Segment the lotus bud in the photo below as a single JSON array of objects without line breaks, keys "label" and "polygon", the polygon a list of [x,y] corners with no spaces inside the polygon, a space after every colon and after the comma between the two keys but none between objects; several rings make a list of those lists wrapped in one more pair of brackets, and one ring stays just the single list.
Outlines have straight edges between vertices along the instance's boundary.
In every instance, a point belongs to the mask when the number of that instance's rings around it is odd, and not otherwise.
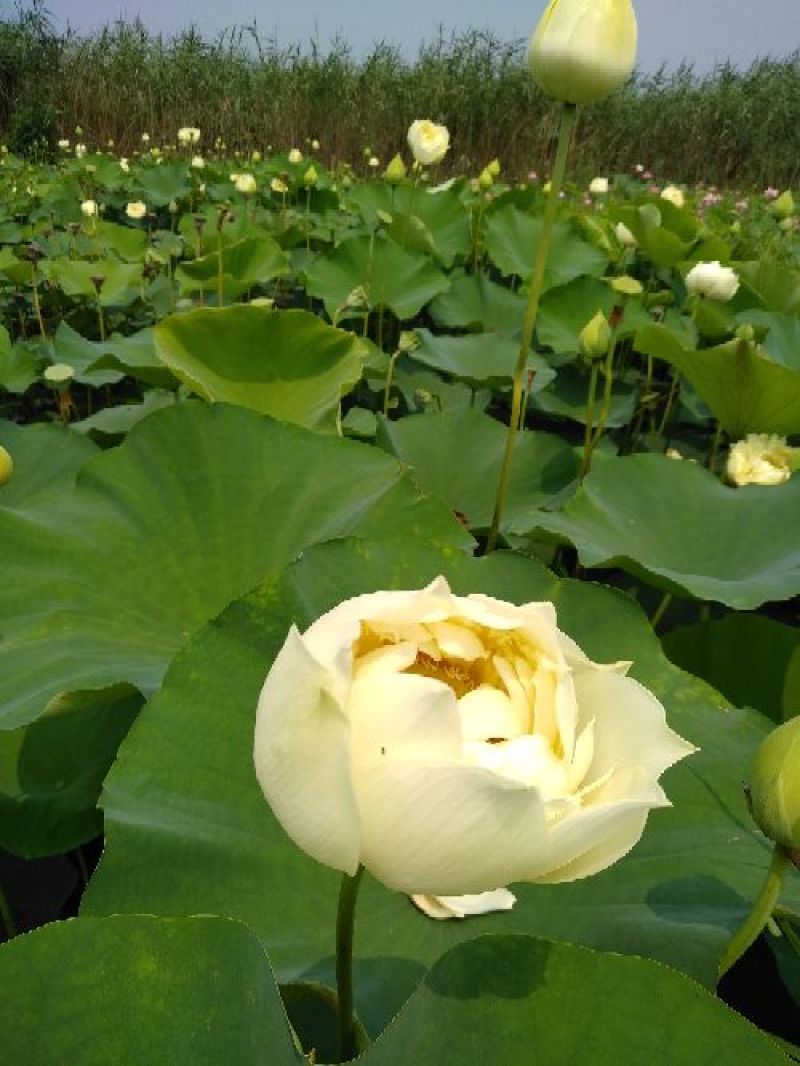
[{"label": "lotus bud", "polygon": [[531,40],[528,55],[528,64],[535,80],[548,95],[570,104],[583,104],[603,99],[627,81],[634,67],[637,43],[637,23],[631,0],[550,0]]},{"label": "lotus bud", "polygon": [[579,348],[582,355],[589,360],[604,357],[607,353],[612,333],[608,320],[602,311],[598,309],[596,313],[579,334]]},{"label": "lotus bud", "polygon": [[800,851],[800,717],[795,717],[772,731],[757,750],[750,777],[750,799],[753,818],[766,836],[793,851]]},{"label": "lotus bud", "polygon": [[384,176],[389,184],[396,185],[400,183],[406,176],[406,167],[399,153],[396,153],[386,168]]},{"label": "lotus bud", "polygon": [[477,179],[479,188],[484,190],[490,188],[493,183],[493,177],[487,166],[482,171]]},{"label": "lotus bud", "polygon": [[772,214],[777,218],[782,220],[789,218],[794,214],[795,208],[795,204],[791,190],[786,190],[773,202],[770,208]]},{"label": "lotus bud", "polygon": [[303,181],[306,187],[311,187],[317,184],[318,174],[314,166],[310,165],[303,176]]},{"label": "lotus bud", "polygon": [[795,219],[792,217],[787,217],[780,220],[777,227],[783,232],[791,232],[795,227]]},{"label": "lotus bud", "polygon": [[0,487],[4,486],[10,481],[13,474],[13,462],[10,454],[4,446],[0,445]]},{"label": "lotus bud", "polygon": [[487,169],[494,179],[499,176],[501,172],[501,166],[499,161],[496,157],[487,165]]},{"label": "lotus bud", "polygon": [[71,365],[63,363],[58,363],[48,366],[44,371],[43,376],[45,383],[59,391],[68,388],[74,376],[75,371]]}]

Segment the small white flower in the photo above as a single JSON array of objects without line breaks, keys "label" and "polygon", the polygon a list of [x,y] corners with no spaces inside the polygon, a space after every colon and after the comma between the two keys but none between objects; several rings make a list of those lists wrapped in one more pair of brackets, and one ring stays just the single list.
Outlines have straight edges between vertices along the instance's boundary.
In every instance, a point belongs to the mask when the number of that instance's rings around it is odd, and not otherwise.
[{"label": "small white flower", "polygon": [[85,144],[81,143],[76,144],[74,151],[76,158],[83,158],[85,155],[87,150]]},{"label": "small white flower", "polygon": [[205,166],[205,161],[203,157],[199,155],[195,155],[191,160],[191,164],[192,168],[199,169],[203,169]]},{"label": "small white flower", "polygon": [[592,180],[589,185],[589,192],[593,195],[606,195],[609,191],[609,181],[607,177],[598,176],[593,179]]},{"label": "small white flower", "polygon": [[127,158],[123,157],[119,161],[119,166],[123,172],[128,173],[130,169],[129,162]]},{"label": "small white flower", "polygon": [[678,186],[672,185],[668,185],[661,190],[660,197],[671,203],[678,208],[682,208],[685,204],[685,198],[683,192]]},{"label": "small white flower", "polygon": [[200,128],[192,127],[181,127],[177,133],[177,139],[179,144],[184,145],[193,145],[199,142],[201,134]]},{"label": "small white flower", "polygon": [[764,434],[748,434],[745,439],[737,442],[731,447],[726,468],[726,473],[729,481],[738,486],[753,484],[765,486],[775,486],[786,482],[791,478],[794,449],[787,445],[786,437]]},{"label": "small white flower", "polygon": [[256,178],[251,174],[243,173],[235,176],[234,181],[234,185],[237,191],[247,196],[254,194],[257,187]]},{"label": "small white flower", "polygon": [[443,125],[438,125],[427,119],[418,119],[413,122],[409,128],[407,136],[408,143],[416,161],[423,165],[431,165],[440,163],[449,149],[449,130]]},{"label": "small white flower", "polygon": [[70,145],[69,139],[60,139],[58,142],[58,148],[64,150],[69,149]]},{"label": "small white flower", "polygon": [[689,293],[724,302],[730,300],[739,288],[739,279],[737,273],[731,268],[721,266],[720,261],[698,262],[690,271],[685,278],[686,289]]},{"label": "small white flower", "polygon": [[96,217],[98,213],[98,205],[94,199],[87,199],[81,203],[81,211],[84,216],[88,218]]},{"label": "small white flower", "polygon": [[145,203],[141,201],[135,201],[133,202],[129,202],[126,207],[126,214],[130,219],[139,220],[144,218],[147,212],[147,207]]},{"label": "small white flower", "polygon": [[373,169],[380,167],[380,162],[379,158],[373,155],[368,160],[368,166]]},{"label": "small white flower", "polygon": [[303,160],[303,155],[301,151],[297,148],[292,148],[288,154],[288,160],[290,164],[300,164]]}]

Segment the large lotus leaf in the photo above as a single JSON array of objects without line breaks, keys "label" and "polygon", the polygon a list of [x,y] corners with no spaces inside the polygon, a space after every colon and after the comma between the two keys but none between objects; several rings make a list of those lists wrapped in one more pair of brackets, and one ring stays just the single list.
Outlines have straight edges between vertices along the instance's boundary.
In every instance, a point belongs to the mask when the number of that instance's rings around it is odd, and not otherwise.
[{"label": "large lotus leaf", "polygon": [[743,611],[753,609],[768,601],[790,599],[800,592],[800,477],[780,486],[730,488],[695,463],[673,461],[658,454],[624,457],[601,465],[586,478],[582,487],[561,512],[538,514],[535,527],[566,538],[577,547],[581,563],[587,567],[621,567],[674,592],[726,604]]},{"label": "large lotus leaf", "polygon": [[[770,724],[755,712],[723,711],[714,691],[669,664],[639,607],[626,596],[585,582],[559,581],[534,561],[503,551],[478,560],[459,553],[433,551],[409,541],[389,546],[345,541],[312,548],[278,582],[269,581],[197,634],[171,665],[162,688],[142,712],[106,782],[102,803],[106,814],[106,851],[85,898],[86,913],[150,912],[164,914],[223,913],[242,919],[259,933],[282,980],[301,977],[331,983],[338,874],[306,857],[283,835],[264,801],[252,770],[254,711],[263,679],[292,622],[302,628],[344,598],[375,589],[419,587],[443,572],[458,593],[479,592],[518,602],[554,600],[561,626],[598,662],[633,659],[632,674],[662,698],[672,726],[702,749],[666,773],[662,781],[674,808],[652,812],[643,838],[627,858],[595,877],[563,885],[514,885],[518,901],[513,911],[459,922],[434,922],[418,913],[407,899],[364,877],[356,923],[356,987],[359,1015],[373,1033],[382,1029],[424,973],[451,946],[485,932],[524,933],[663,960],[713,986],[718,959],[729,937],[748,912],[769,863],[770,846],[750,821],[741,785],[755,750]],[[800,879],[787,881],[783,902],[796,908],[800,902]]]},{"label": "large lotus leaf", "polygon": [[[560,367],[555,381],[549,388],[534,395],[533,406],[549,415],[568,419],[584,424],[588,418],[589,372],[585,367],[574,365],[565,365]],[[622,380],[613,381],[606,427],[615,428],[626,425],[631,420],[636,406],[637,390]],[[592,422],[597,425],[601,403],[602,377],[597,389]]]},{"label": "large lotus leaf", "polygon": [[0,513],[0,550],[4,579],[0,587],[0,726],[10,729],[34,720],[54,694],[127,681],[148,692],[157,687],[168,661],[195,629],[277,567],[281,567],[314,542],[358,532],[376,537],[424,537],[461,547],[472,541],[440,502],[424,499],[396,461],[366,445],[319,436],[240,408],[187,402],[159,411],[135,427],[121,447],[95,456],[82,468],[74,491],[39,497],[35,508]]},{"label": "large lotus leaf", "polygon": [[[528,214],[509,204],[494,211],[486,224],[486,250],[491,260],[504,275],[516,274],[526,280],[532,274],[537,247],[541,237],[542,219]],[[567,222],[557,222],[554,228],[544,278],[544,289],[563,284],[581,275],[602,276],[608,263],[608,257],[597,247],[581,239]]]},{"label": "large lotus leaf", "polygon": [[370,226],[376,225],[378,210],[391,217],[390,232],[398,242],[409,248],[417,247],[432,254],[444,267],[450,267],[457,256],[466,257],[471,245],[468,214],[455,189],[430,190],[409,184],[393,187],[385,183],[370,183],[356,186],[348,196],[350,203],[357,205]]},{"label": "large lotus leaf", "polygon": [[750,432],[774,433],[787,435],[800,432],[800,371],[772,361],[748,341],[731,341],[712,348],[697,350],[684,348],[670,330],[663,326],[651,325],[640,331],[635,338],[635,346],[638,351],[666,360],[682,372],[730,435],[740,437]]},{"label": "large lotus leaf", "polygon": [[26,858],[56,854],[70,850],[102,833],[102,814],[96,806],[102,783],[116,755],[118,747],[143,703],[142,695],[133,686],[120,685],[105,690],[70,693],[54,699],[43,716],[30,725],[0,734],[0,847]]},{"label": "large lotus leaf", "polygon": [[98,282],[92,279],[102,279],[100,286],[100,303],[105,307],[130,305],[139,295],[141,289],[142,263],[128,264],[109,259],[94,261],[67,259],[43,260],[42,269],[53,283],[57,285],[67,296],[96,299]]},{"label": "large lotus leaf", "polygon": [[172,919],[122,915],[104,919],[81,919],[51,924],[0,948],[0,974],[4,991],[0,1012],[3,1022],[3,1044],[8,1062],[33,1066],[107,1066],[111,1064],[190,1064],[194,1066],[290,1066],[305,1061],[295,1046],[267,958],[253,933],[237,922],[215,916]]},{"label": "large lotus leaf", "polygon": [[662,638],[665,651],[673,662],[697,676],[706,680],[736,705],[755,707],[778,723],[800,712],[800,671],[795,664],[800,665],[800,630],[795,626],[787,625],[757,614],[735,613],[722,618],[676,627]]},{"label": "large lotus leaf", "polygon": [[800,308],[800,271],[791,268],[782,262],[763,260],[757,260],[738,264],[737,269],[741,282],[740,290],[734,298],[734,305],[737,309],[751,306],[760,307],[765,310],[796,314]]},{"label": "large lotus leaf", "polygon": [[449,287],[448,280],[423,252],[406,250],[392,240],[376,237],[353,237],[342,242],[338,247],[316,259],[306,273],[306,287],[309,294],[322,299],[329,317],[335,318],[355,290],[362,288],[370,308],[388,307],[401,320],[413,318],[429,301]]},{"label": "large lotus leaf", "polygon": [[601,953],[526,936],[485,935],[451,949],[434,966],[398,1016],[359,1062],[367,1066],[417,1066],[424,1063],[471,1063],[483,1061],[510,1066],[640,1066],[645,1062],[667,1064],[757,1062],[762,1066],[786,1064],[786,1057],[778,1044],[687,977],[653,961]]},{"label": "large lotus leaf", "polygon": [[104,343],[91,341],[81,335],[62,319],[52,340],[53,361],[66,364],[73,368],[75,380],[80,383],[96,387],[120,382],[125,372],[111,360],[107,358],[109,351]]},{"label": "large lotus leaf", "polygon": [[18,341],[11,346],[6,329],[0,326],[0,388],[16,394],[24,393],[39,377],[40,356],[29,348],[24,341]]},{"label": "large lotus leaf", "polygon": [[[506,426],[480,411],[467,410],[412,416],[394,422],[380,417],[377,442],[413,468],[415,478],[424,491],[440,496],[475,530],[488,529],[493,515],[500,472],[508,431]],[[577,478],[579,465],[574,452],[562,439],[549,433],[524,431],[517,434],[507,499],[502,528],[524,524],[536,508],[552,504]]]},{"label": "large lotus leaf", "polygon": [[452,278],[450,290],[433,299],[428,310],[435,323],[441,327],[493,332],[507,336],[512,336],[521,332],[526,302],[525,298],[492,280],[483,272]]},{"label": "large lotus leaf", "polygon": [[177,161],[147,168],[137,168],[136,179],[140,189],[141,199],[151,206],[159,207],[168,205],[172,200],[176,201],[190,192],[191,186],[189,166],[185,162]]},{"label": "large lotus leaf", "polygon": [[146,225],[136,228],[132,225],[121,225],[104,220],[98,224],[95,236],[95,240],[104,255],[111,251],[124,261],[141,263],[144,259],[148,244],[148,235]]},{"label": "large lotus leaf", "polygon": [[768,331],[763,341],[763,347],[771,359],[780,364],[794,370],[800,371],[800,319],[797,315],[753,308],[749,310],[739,312],[736,316],[737,323],[753,325]]},{"label": "large lotus leaf", "polygon": [[[556,353],[578,354],[579,349],[579,334],[599,310],[608,317],[615,304],[620,304],[621,300],[607,282],[596,278],[580,277],[566,284],[549,290],[542,297],[536,328],[537,339]],[[624,314],[618,325],[617,338],[623,339],[650,322],[651,318],[639,302],[626,301]]]},{"label": "large lotus leaf", "polygon": [[[245,238],[222,248],[222,283],[223,295],[228,298],[238,297],[252,288],[287,272],[289,268],[288,256],[272,237],[262,236]],[[181,263],[174,273],[182,295],[199,292],[218,292],[220,268],[220,251],[214,251],[204,256]]]},{"label": "large lotus leaf", "polygon": [[[518,356],[520,343],[507,336],[489,332],[456,336],[434,334],[424,328],[415,331],[419,344],[410,355],[410,359],[475,386],[509,384],[513,378]],[[554,380],[555,372],[542,357],[530,351],[526,366],[529,371],[534,370],[532,391],[540,391]]]},{"label": "large lotus leaf", "polygon": [[207,400],[233,403],[290,422],[328,433],[336,433],[341,395],[349,392],[361,376],[362,358],[361,344],[353,334],[324,324],[317,316],[302,310],[272,311],[262,307],[240,306],[222,309],[201,309],[167,318],[155,328],[156,353],[178,378]]},{"label": "large lotus leaf", "polygon": [[0,511],[23,509],[36,495],[49,494],[55,496],[73,486],[78,469],[97,451],[97,447],[73,430],[60,425],[40,423],[24,427],[0,419],[0,445],[4,446],[12,457],[14,467],[12,479],[0,489]]}]

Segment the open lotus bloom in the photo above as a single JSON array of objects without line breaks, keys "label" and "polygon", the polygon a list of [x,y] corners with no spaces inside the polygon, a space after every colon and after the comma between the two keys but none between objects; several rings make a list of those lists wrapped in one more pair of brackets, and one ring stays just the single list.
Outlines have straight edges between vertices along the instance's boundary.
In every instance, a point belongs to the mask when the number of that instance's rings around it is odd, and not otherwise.
[{"label": "open lotus bloom", "polygon": [[[318,619],[302,636],[293,626],[267,677],[258,703],[254,755],[258,780],[278,820],[295,843],[320,862],[352,875],[361,864],[388,887],[421,897],[477,895],[516,881],[564,882],[595,874],[625,855],[641,837],[649,810],[670,803],[657,780],[666,768],[696,750],[667,726],[664,709],[654,695],[626,674],[629,664],[596,665],[557,627],[555,607],[546,601],[518,606],[482,595],[454,596],[442,576],[422,590],[377,592],[347,600]],[[503,894],[489,898],[501,910],[513,903]],[[470,911],[447,899],[441,909]],[[439,906],[428,898],[423,907],[428,914]]]}]

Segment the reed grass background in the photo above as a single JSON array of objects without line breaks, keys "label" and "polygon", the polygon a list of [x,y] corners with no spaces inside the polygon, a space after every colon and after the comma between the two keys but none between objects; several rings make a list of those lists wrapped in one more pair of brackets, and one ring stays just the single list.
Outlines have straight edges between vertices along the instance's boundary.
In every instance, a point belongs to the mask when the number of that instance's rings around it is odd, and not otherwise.
[{"label": "reed grass background", "polygon": [[[196,26],[170,38],[151,33],[139,22],[116,22],[93,34],[55,33],[44,6],[36,1],[0,23],[0,135],[13,151],[42,156],[52,151],[59,136],[74,139],[77,125],[86,144],[104,146],[110,138],[122,155],[140,148],[142,131],[149,131],[154,143],[174,141],[178,126],[200,126],[205,151],[220,137],[229,151],[303,146],[310,137],[319,138],[324,161],[361,161],[365,145],[384,162],[404,147],[406,128],[415,117],[429,117],[449,127],[452,146],[446,169],[471,172],[498,156],[508,177],[520,178],[533,169],[544,173],[554,152],[555,108],[535,86],[525,67],[525,41],[503,42],[482,31],[438,36],[409,61],[392,43],[377,42],[367,56],[355,56],[345,39],[323,51],[314,44],[280,48],[254,26],[236,27],[209,41]],[[575,147],[580,174],[622,172],[641,162],[659,178],[733,186],[796,185],[800,179],[800,50],[782,59],[760,58],[744,71],[725,63],[702,77],[689,67],[636,76],[627,87],[602,103],[583,110]]]}]

